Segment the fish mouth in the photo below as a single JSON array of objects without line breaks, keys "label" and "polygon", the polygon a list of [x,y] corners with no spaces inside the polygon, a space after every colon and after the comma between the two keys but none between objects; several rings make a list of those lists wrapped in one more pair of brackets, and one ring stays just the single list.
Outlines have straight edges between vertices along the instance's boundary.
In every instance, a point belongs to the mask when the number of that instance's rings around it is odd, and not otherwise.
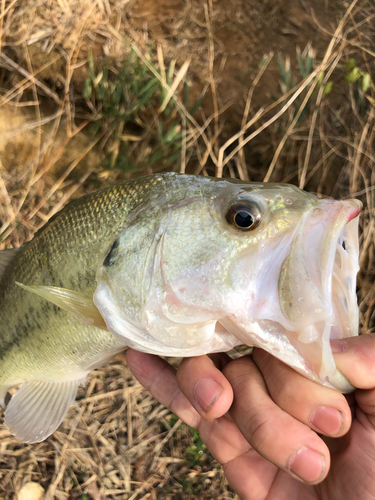
[{"label": "fish mouth", "polygon": [[348,337],[358,335],[358,329],[359,317],[356,293],[356,276],[359,269],[358,262],[359,249],[358,240],[358,219],[362,206],[353,207],[349,212],[347,221],[340,232],[337,240],[332,271],[330,274],[332,276],[331,285],[332,308],[333,310],[331,320],[330,339],[339,339]]},{"label": "fish mouth", "polygon": [[340,339],[358,335],[358,308],[356,294],[356,277],[358,270],[358,223],[362,205],[358,200],[336,201],[322,200],[321,204],[309,212],[302,223],[302,228],[296,236],[290,254],[282,264],[278,287],[281,310],[289,325],[285,324],[288,339],[304,361],[299,360],[299,371],[325,385],[336,388],[342,392],[350,392],[353,388],[346,378],[336,368],[330,344],[330,339]]}]

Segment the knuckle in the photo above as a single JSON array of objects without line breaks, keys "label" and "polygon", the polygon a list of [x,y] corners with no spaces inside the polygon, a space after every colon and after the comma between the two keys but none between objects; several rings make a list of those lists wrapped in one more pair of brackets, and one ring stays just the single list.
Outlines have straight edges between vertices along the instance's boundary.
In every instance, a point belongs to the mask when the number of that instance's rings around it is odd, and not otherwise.
[{"label": "knuckle", "polygon": [[229,362],[223,369],[222,372],[224,375],[230,382],[233,386],[244,381],[249,379],[254,371],[255,367],[252,361],[245,356]]},{"label": "knuckle", "polygon": [[276,358],[267,353],[265,357],[263,354],[260,358],[257,354],[256,362],[266,381],[267,388],[272,398],[276,402],[295,403],[298,398],[298,383],[301,376],[288,366]]},{"label": "knuckle", "polygon": [[189,386],[193,381],[200,377],[199,376],[201,365],[198,358],[194,357],[190,358],[184,358],[181,363],[177,370],[176,375],[178,384],[185,386],[187,382]]},{"label": "knuckle", "polygon": [[156,373],[152,374],[155,376],[149,378],[142,383],[142,384],[152,395],[156,392],[155,390],[159,385],[163,383],[165,373],[166,373],[168,369],[166,366],[160,365],[159,369]]},{"label": "knuckle", "polygon": [[[374,387],[375,383],[375,338],[365,335],[356,339],[355,347],[350,349],[349,353],[350,365],[350,371],[347,375],[355,386],[367,389]],[[367,338],[362,340],[362,337],[369,337]]]},{"label": "knuckle", "polygon": [[266,351],[264,349],[258,348],[254,348],[252,354],[252,356],[256,364],[260,364],[265,365],[269,363],[269,361],[273,359],[272,355],[271,355]]},{"label": "knuckle", "polygon": [[375,417],[375,389],[371,389],[369,390],[357,390],[355,393],[355,397],[357,402],[363,411],[367,414],[373,416],[371,417]]},{"label": "knuckle", "polygon": [[357,359],[357,365],[363,370],[360,370],[373,375],[375,374],[374,351],[374,349],[368,349],[367,346],[362,346],[354,349],[354,354]]},{"label": "knuckle", "polygon": [[259,404],[250,411],[246,416],[246,422],[245,424],[251,445],[254,449],[258,451],[264,449],[268,440],[270,435],[270,431],[272,427],[272,411],[270,411],[270,406],[267,404]]},{"label": "knuckle", "polygon": [[[272,396],[275,401],[281,401],[285,404],[289,405],[294,404],[299,402],[301,397],[305,398],[307,396],[305,394],[301,395],[296,379],[295,374],[298,378],[300,376],[285,365],[279,370],[275,379],[275,387],[272,391]],[[297,378],[297,382],[299,381]]]}]

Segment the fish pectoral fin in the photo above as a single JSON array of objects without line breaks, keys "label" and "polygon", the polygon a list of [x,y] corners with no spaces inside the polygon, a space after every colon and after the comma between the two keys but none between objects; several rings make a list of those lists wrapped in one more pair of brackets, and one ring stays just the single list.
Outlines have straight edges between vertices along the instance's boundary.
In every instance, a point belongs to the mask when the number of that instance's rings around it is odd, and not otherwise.
[{"label": "fish pectoral fin", "polygon": [[91,298],[84,295],[78,292],[62,288],[50,286],[27,286],[17,282],[15,283],[25,290],[38,295],[61,308],[73,314],[81,321],[86,324],[100,328],[108,331],[105,321]]},{"label": "fish pectoral fin", "polygon": [[5,423],[13,435],[19,440],[25,443],[35,443],[43,441],[55,431],[64,418],[71,404],[75,399],[78,387],[82,379],[63,382],[55,382],[33,381],[27,383],[19,389],[12,398],[5,411]]}]

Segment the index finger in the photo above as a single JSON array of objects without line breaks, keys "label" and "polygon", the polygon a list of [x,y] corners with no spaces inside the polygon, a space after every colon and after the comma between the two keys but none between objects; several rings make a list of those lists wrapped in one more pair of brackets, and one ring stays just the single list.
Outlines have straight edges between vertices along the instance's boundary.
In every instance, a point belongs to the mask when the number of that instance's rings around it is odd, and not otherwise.
[{"label": "index finger", "polygon": [[[328,472],[330,464],[330,455],[327,447],[320,437],[307,426],[280,408],[270,397],[262,375],[250,357],[245,356],[229,363],[224,369],[224,373],[232,385],[234,393],[234,401],[229,413],[251,446],[262,456],[281,469],[302,481],[309,484],[317,484],[323,480]],[[303,378],[296,373],[296,377]]]}]

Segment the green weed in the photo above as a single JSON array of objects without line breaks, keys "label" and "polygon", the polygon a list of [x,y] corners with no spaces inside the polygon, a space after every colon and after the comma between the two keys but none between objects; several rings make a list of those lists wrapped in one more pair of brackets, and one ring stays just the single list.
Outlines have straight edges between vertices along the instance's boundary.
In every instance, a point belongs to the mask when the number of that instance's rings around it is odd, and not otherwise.
[{"label": "green weed", "polygon": [[213,458],[206,447],[201,438],[198,431],[191,427],[189,427],[193,442],[193,445],[188,446],[186,449],[186,454],[185,461],[191,469],[196,466],[203,466],[209,455],[211,461]]},{"label": "green weed", "polygon": [[[108,61],[97,71],[91,54],[89,58],[89,77],[85,81],[83,95],[91,111],[92,131],[93,135],[102,134],[101,144],[107,153],[103,165],[106,169],[117,168],[127,171],[149,167],[156,171],[165,167],[173,171],[175,165],[179,166],[182,148],[185,147],[185,154],[192,154],[183,132],[183,117],[173,98],[168,99],[168,93],[173,84],[175,76],[175,63],[171,63],[168,69],[161,71],[151,60],[152,47],[147,57],[147,66],[132,49],[129,56],[118,64]],[[192,114],[198,109],[203,95],[189,107],[189,84],[185,80],[177,87],[184,87],[175,91],[182,94],[186,111]]]},{"label": "green weed", "polygon": [[[297,45],[296,54],[300,75],[293,75],[290,58],[289,56],[285,56],[285,59],[280,53],[278,57],[279,61],[280,82],[279,82],[281,94],[285,94],[295,87],[303,80],[310,75],[313,69],[313,65],[315,56],[315,52],[310,43],[308,43],[302,53]],[[310,99],[305,105],[303,110],[301,112],[297,124],[301,123],[308,115],[310,106]],[[299,110],[302,102],[302,98],[296,100],[293,107],[293,112],[292,119]]]}]

